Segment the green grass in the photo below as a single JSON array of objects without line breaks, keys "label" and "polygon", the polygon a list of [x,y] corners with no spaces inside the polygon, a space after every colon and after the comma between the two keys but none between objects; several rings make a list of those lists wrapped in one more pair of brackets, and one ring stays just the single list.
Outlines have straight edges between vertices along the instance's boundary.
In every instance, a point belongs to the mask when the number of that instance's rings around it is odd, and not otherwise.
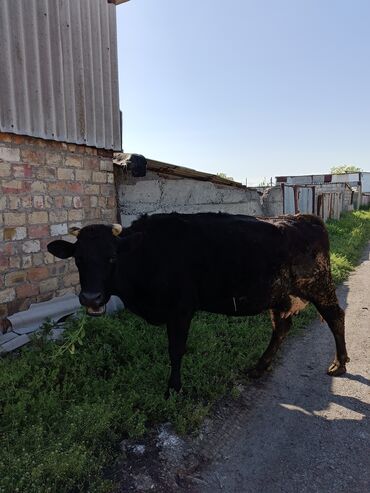
[{"label": "green grass", "polygon": [[364,246],[370,237],[370,209],[364,209],[350,213],[344,214],[339,221],[328,221],[327,226],[329,232],[331,249],[331,266],[334,279],[337,284],[344,281],[355,267],[362,252]]},{"label": "green grass", "polygon": [[[73,354],[46,340],[48,328],[30,345],[20,352],[0,359],[0,492],[98,492],[110,491],[112,484],[106,477],[105,470],[119,454],[119,442],[126,437],[138,437],[157,424],[172,421],[179,433],[194,432],[217,399],[226,394],[236,395],[235,383],[242,378],[243,369],[254,364],[267,345],[271,331],[269,317],[265,315],[247,318],[226,317],[200,313],[194,318],[183,368],[184,395],[172,396],[167,402],[163,397],[169,372],[166,334],[164,328],[152,327],[131,314],[124,312],[114,317],[87,319],[82,331],[79,321],[71,322],[68,326],[64,349],[75,345]],[[328,223],[332,248],[332,267],[336,282],[344,280],[355,266],[364,245],[370,237],[370,211],[358,211],[345,215],[340,221]],[[305,326],[314,313],[308,310],[295,319],[295,327]]]}]

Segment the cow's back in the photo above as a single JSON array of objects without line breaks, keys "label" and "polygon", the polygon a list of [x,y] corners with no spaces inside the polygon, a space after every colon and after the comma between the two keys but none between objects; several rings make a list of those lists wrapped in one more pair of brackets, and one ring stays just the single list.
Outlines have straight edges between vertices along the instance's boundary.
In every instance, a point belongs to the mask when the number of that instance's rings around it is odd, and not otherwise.
[{"label": "cow's back", "polygon": [[208,213],[190,215],[182,214],[156,215],[141,218],[131,228],[133,232],[142,231],[145,236],[145,244],[140,256],[142,273],[148,282],[162,286],[166,285],[171,286],[171,294],[181,290],[181,285],[192,285],[201,304],[209,299],[238,296],[247,296],[252,300],[255,292],[268,291],[281,266],[287,259],[287,251],[285,247],[284,232],[269,222],[248,216]]},{"label": "cow's back", "polygon": [[[228,307],[237,300],[243,300],[245,313],[258,313],[268,307],[272,300],[289,294],[294,276],[309,275],[315,265],[317,252],[323,252],[327,259],[327,235],[322,221],[312,216],[291,216],[276,218],[257,218],[249,216],[218,213],[180,214],[173,213],[142,217],[122,234],[127,236],[140,232],[143,237],[140,248],[125,261],[123,276],[126,289],[125,296],[130,298],[131,303],[139,303],[141,307],[148,307],[147,319],[161,318],[163,314],[186,297],[185,305],[192,299],[198,309],[213,311],[226,303]],[[149,310],[154,314],[149,316]]]}]

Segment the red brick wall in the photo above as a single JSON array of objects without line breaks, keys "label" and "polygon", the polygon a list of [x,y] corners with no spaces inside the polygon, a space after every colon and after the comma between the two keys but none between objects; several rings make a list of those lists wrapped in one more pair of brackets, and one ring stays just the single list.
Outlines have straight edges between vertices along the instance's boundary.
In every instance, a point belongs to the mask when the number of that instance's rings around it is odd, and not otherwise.
[{"label": "red brick wall", "polygon": [[74,145],[22,136],[0,133],[0,318],[28,308],[30,303],[44,301],[54,296],[76,291],[78,287],[78,276],[73,261],[59,261],[47,252],[46,245],[51,240],[62,238],[74,241],[73,237],[67,235],[68,227],[103,222],[116,222],[116,204],[113,171],[112,152],[84,146]]}]

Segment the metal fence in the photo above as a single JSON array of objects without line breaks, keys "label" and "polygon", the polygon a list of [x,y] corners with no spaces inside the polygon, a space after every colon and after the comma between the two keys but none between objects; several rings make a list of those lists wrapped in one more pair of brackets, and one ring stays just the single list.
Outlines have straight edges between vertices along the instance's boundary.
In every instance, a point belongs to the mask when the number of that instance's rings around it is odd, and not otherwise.
[{"label": "metal fence", "polygon": [[330,191],[326,185],[294,185],[282,183],[283,197],[283,214],[309,213],[319,215],[325,222],[329,219],[339,219],[340,215],[343,211],[354,210],[354,193],[348,185],[344,183],[334,185],[330,185],[331,189]]}]

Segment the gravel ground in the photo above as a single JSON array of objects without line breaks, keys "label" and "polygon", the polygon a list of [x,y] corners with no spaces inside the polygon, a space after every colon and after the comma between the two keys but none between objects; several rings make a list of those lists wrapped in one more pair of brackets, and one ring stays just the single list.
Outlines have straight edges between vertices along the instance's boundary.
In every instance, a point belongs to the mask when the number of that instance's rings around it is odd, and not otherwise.
[{"label": "gravel ground", "polygon": [[358,268],[338,290],[339,302],[346,312],[347,349],[351,359],[344,376],[333,378],[325,374],[334,354],[334,339],[327,325],[317,320],[297,336],[287,338],[272,371],[253,383],[241,385],[239,399],[223,399],[216,405],[211,418],[207,419],[197,437],[177,437],[170,425],[163,426],[139,442],[123,441],[124,460],[116,466],[117,475],[120,479],[119,493],[145,492],[168,493],[182,492],[195,493],[370,493],[370,243]]},{"label": "gravel ground", "polygon": [[187,489],[199,493],[274,493],[333,492],[370,493],[370,248],[369,244],[359,267],[338,290],[340,305],[346,309],[346,331],[348,352],[351,359],[345,376],[337,378],[326,376],[325,371],[333,356],[334,340],[326,324],[315,321],[302,336],[291,338],[283,349],[280,364],[276,365],[273,372],[252,388],[247,386],[243,391],[244,409],[229,409],[215,424],[211,424],[211,430],[202,442],[201,449],[208,460],[206,466],[197,468],[191,475],[197,481]]}]

